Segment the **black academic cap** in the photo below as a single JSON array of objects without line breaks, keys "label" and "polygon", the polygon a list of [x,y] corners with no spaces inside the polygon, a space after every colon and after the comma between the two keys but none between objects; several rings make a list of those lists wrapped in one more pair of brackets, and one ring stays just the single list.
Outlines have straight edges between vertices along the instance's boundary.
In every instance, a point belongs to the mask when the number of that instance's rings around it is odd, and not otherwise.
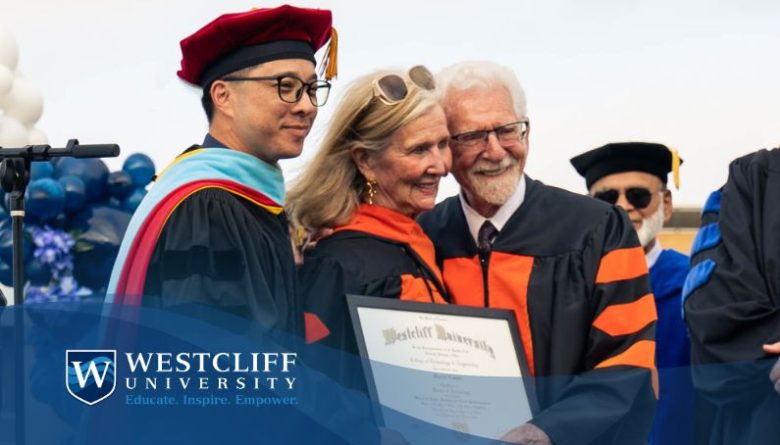
[{"label": "black academic cap", "polygon": [[658,177],[663,184],[667,184],[667,176],[670,171],[675,171],[675,184],[679,189],[679,182],[677,170],[682,162],[676,152],[661,144],[641,142],[626,142],[622,143],[611,143],[595,149],[588,151],[569,160],[579,174],[585,178],[588,190],[597,181],[607,175],[630,171],[638,171],[648,173]]}]

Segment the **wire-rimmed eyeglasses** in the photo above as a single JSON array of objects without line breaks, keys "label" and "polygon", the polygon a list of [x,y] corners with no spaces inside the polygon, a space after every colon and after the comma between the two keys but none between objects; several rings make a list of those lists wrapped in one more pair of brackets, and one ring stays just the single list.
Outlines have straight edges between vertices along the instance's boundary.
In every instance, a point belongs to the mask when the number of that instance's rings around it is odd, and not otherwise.
[{"label": "wire-rimmed eyeglasses", "polygon": [[460,148],[470,149],[483,148],[487,146],[489,135],[494,132],[499,142],[502,146],[509,147],[519,143],[528,133],[530,123],[528,119],[524,118],[519,121],[506,124],[487,130],[479,130],[466,132],[451,136],[451,140]]}]

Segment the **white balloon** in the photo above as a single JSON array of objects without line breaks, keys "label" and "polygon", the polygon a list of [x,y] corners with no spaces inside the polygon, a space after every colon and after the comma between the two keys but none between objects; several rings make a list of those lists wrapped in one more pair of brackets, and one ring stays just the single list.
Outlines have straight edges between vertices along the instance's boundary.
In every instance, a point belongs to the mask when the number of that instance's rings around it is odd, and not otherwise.
[{"label": "white balloon", "polygon": [[43,99],[39,91],[32,83],[25,79],[18,76],[14,80],[12,87],[6,96],[0,99],[0,106],[4,111],[6,116],[13,117],[24,124],[30,126],[36,123],[41,116],[43,111]]},{"label": "white balloon", "polygon": [[14,75],[12,71],[8,68],[6,66],[0,65],[0,100],[10,91],[14,80]]},{"label": "white balloon", "polygon": [[45,145],[49,144],[47,135],[41,130],[36,127],[28,129],[28,144],[35,145]]},{"label": "white balloon", "polygon": [[25,127],[18,121],[12,117],[4,116],[0,116],[0,147],[20,147],[28,145],[28,133]]},{"label": "white balloon", "polygon": [[9,30],[0,27],[0,64],[8,68],[12,71],[16,69],[18,58],[18,46],[16,40],[13,35]]}]

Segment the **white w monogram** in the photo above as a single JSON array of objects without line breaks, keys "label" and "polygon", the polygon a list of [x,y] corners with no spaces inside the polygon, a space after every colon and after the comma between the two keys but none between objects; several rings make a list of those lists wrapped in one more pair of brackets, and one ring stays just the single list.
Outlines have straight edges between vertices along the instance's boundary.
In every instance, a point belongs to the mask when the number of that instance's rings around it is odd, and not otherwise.
[{"label": "white w monogram", "polygon": [[83,374],[81,368],[81,361],[72,361],[79,385],[82,389],[85,387],[89,376],[91,375],[95,382],[98,388],[102,388],[107,373],[110,367],[110,362],[103,363],[103,370],[101,375],[97,369],[97,365],[94,361],[90,361],[87,372],[87,376]]}]

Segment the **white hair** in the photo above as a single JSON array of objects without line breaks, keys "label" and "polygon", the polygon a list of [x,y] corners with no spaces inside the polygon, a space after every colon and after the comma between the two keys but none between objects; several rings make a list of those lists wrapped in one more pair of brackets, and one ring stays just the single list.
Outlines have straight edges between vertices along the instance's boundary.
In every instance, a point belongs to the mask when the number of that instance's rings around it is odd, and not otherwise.
[{"label": "white hair", "polygon": [[488,61],[465,61],[446,67],[436,75],[436,82],[440,103],[445,104],[450,93],[454,91],[465,91],[473,88],[482,89],[487,89],[497,86],[503,86],[509,93],[513,103],[515,111],[518,117],[523,117],[527,115],[526,98],[524,91],[513,71],[507,67]]}]

